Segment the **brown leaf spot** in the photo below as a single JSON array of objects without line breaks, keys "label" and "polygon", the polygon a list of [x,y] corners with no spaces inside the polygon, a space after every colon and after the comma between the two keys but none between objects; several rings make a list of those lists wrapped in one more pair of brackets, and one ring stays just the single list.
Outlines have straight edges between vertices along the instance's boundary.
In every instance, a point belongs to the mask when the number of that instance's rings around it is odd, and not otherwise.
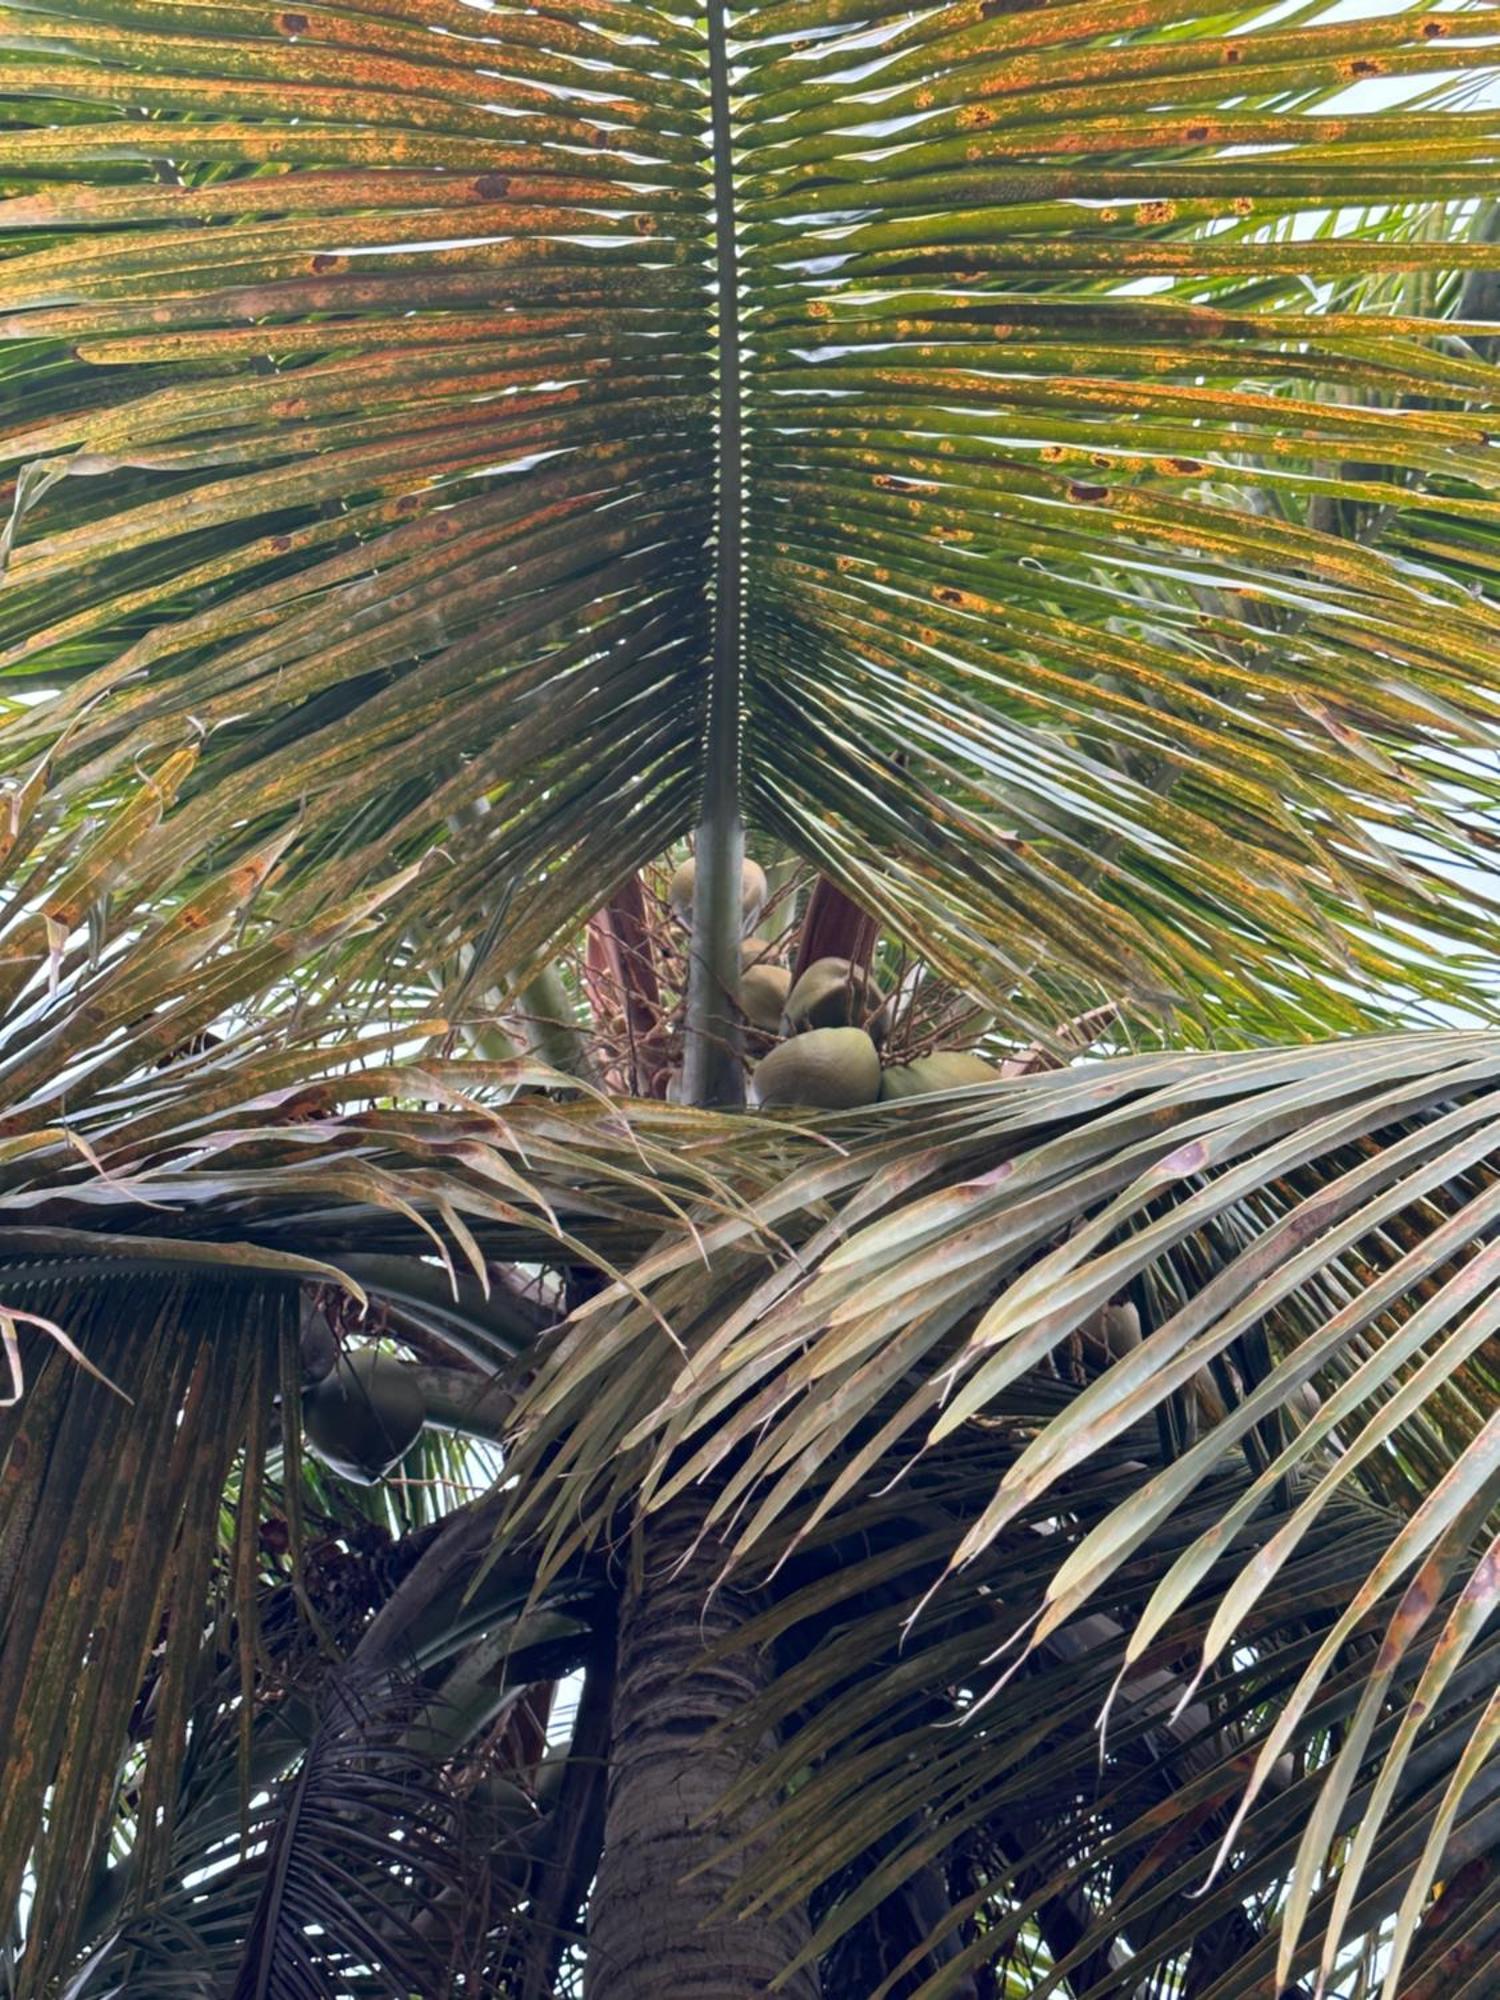
[{"label": "brown leaf spot", "polygon": [[1196,474],[1204,469],[1202,462],[1195,459],[1183,457],[1175,457],[1169,461],[1173,470],[1186,475]]},{"label": "brown leaf spot", "polygon": [[963,604],[963,593],[958,588],[951,586],[939,586],[934,589],[933,594],[936,600],[945,604],[959,606]]},{"label": "brown leaf spot", "polygon": [[1079,503],[1097,503],[1105,501],[1109,498],[1109,488],[1075,481],[1070,483],[1067,490],[1070,498]]},{"label": "brown leaf spot", "polygon": [[1352,60],[1347,66],[1348,74],[1352,77],[1368,77],[1382,74],[1384,66],[1373,57],[1359,57]]},{"label": "brown leaf spot", "polygon": [[1446,22],[1435,18],[1430,18],[1422,24],[1421,33],[1425,39],[1432,40],[1447,37],[1451,31],[1450,25]]},{"label": "brown leaf spot", "polygon": [[477,177],[473,183],[473,193],[482,200],[501,200],[507,195],[510,185],[510,177],[504,174],[488,173]]},{"label": "brown leaf spot", "polygon": [[323,272],[337,268],[340,259],[332,253],[317,253],[311,258],[310,267],[314,272]]},{"label": "brown leaf spot", "polygon": [[279,17],[278,25],[283,32],[291,36],[298,36],[307,33],[310,24],[307,15],[297,12],[287,12]]},{"label": "brown leaf spot", "polygon": [[1234,199],[1232,206],[1235,213],[1242,216],[1249,216],[1253,211],[1254,203],[1252,198],[1242,194]]},{"label": "brown leaf spot", "polygon": [[271,538],[271,548],[278,552],[288,552],[292,547],[292,537],[287,534],[279,534]]},{"label": "brown leaf spot", "polygon": [[1200,143],[1209,139],[1209,126],[1202,124],[1196,124],[1185,128],[1184,135],[1185,140],[1190,143]]},{"label": "brown leaf spot", "polygon": [[1176,202],[1164,199],[1157,199],[1138,204],[1135,213],[1135,221],[1140,226],[1150,226],[1167,223],[1173,220],[1177,212]]},{"label": "brown leaf spot", "polygon": [[1224,53],[1224,60],[1227,64],[1236,65],[1243,60],[1245,52],[1243,47],[1239,43],[1231,42],[1225,44]]},{"label": "brown leaf spot", "polygon": [[1106,468],[1110,466],[1112,461],[1108,455],[1097,453],[1091,455],[1091,463],[1100,468]]},{"label": "brown leaf spot", "polygon": [[1044,462],[1051,463],[1061,462],[1065,455],[1064,448],[1056,444],[1049,444],[1042,447],[1039,455]]}]

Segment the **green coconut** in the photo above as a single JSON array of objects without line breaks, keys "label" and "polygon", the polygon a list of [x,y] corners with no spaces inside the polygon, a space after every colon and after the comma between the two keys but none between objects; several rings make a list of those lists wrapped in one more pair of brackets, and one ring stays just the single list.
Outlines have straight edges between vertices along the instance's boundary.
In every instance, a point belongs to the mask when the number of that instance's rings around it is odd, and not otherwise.
[{"label": "green coconut", "polygon": [[881,1101],[900,1100],[993,1081],[1001,1074],[993,1065],[967,1052],[946,1050],[904,1065],[893,1066],[884,1071],[881,1086]]},{"label": "green coconut", "polygon": [[754,964],[742,974],[740,1002],[745,1017],[753,1026],[774,1032],[778,1027],[791,985],[790,971],[786,967],[773,964]]},{"label": "green coconut", "polygon": [[426,1407],[412,1365],[370,1348],[343,1355],[330,1374],[303,1393],[303,1434],[314,1453],[333,1470],[357,1484],[374,1484],[386,1475],[411,1448],[423,1426]]},{"label": "green coconut", "polygon": [[783,1030],[791,1035],[826,1028],[860,1026],[878,1042],[883,1041],[888,1023],[888,1009],[880,1004],[880,992],[868,970],[838,956],[816,960],[795,982],[787,998],[783,1016]]},{"label": "green coconut", "polygon": [[752,1101],[763,1108],[795,1106],[823,1109],[849,1109],[876,1102],[880,1085],[879,1055],[872,1038],[862,1029],[849,1027],[816,1028],[779,1044],[756,1066],[751,1085]]},{"label": "green coconut", "polygon": [[[748,858],[743,861],[741,871],[741,930],[749,932],[758,920],[767,898],[768,888],[766,876],[758,864]],[[671,879],[668,891],[668,901],[674,917],[686,929],[692,925],[696,863],[690,856],[680,864]]]}]

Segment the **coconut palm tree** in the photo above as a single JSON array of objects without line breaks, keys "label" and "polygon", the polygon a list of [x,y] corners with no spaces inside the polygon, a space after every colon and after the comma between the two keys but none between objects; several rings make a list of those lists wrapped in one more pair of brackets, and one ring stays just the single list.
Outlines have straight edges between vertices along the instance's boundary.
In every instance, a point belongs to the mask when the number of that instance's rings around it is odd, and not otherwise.
[{"label": "coconut palm tree", "polygon": [[345,0],[304,12],[219,0],[24,0],[0,10],[6,525],[0,543],[0,1188],[0,1992],[12,2000],[313,2000],[319,1996],[725,2000],[1490,1995],[1500,1974],[1497,1537],[1500,1526],[1500,1036],[1496,1027],[1497,637],[1495,14],[1487,4],[1189,6],[1176,0],[775,0],[729,13],[616,1]]}]

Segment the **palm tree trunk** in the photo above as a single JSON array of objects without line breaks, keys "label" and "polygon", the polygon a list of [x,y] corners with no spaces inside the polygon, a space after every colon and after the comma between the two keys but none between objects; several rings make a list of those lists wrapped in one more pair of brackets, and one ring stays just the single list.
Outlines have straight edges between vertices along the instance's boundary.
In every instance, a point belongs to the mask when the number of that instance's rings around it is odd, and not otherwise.
[{"label": "palm tree trunk", "polygon": [[[717,1810],[731,1786],[766,1748],[729,1728],[768,1684],[768,1665],[756,1651],[706,1654],[740,1630],[757,1607],[734,1584],[716,1586],[723,1561],[723,1547],[709,1537],[695,1550],[702,1506],[678,1504],[663,1511],[649,1544],[649,1569],[628,1588],[621,1611],[604,1847],[591,1903],[585,1992],[590,2000],[759,2000],[809,1940],[805,1909],[735,1918],[724,1911],[724,1898],[762,1848],[755,1836],[763,1812],[745,1807],[721,1817]],[[819,2000],[817,1972],[807,1968],[781,1989],[786,2000]]]}]

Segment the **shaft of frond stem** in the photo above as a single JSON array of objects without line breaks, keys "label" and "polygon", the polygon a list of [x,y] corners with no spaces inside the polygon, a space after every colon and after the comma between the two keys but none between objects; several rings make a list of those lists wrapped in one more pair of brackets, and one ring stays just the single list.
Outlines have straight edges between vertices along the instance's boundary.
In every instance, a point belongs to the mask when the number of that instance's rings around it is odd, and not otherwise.
[{"label": "shaft of frond stem", "polygon": [[576,1007],[557,967],[549,967],[537,975],[522,989],[518,1012],[523,1033],[531,1050],[556,1070],[592,1081],[587,1035],[578,1018]]},{"label": "shaft of frond stem", "polygon": [[727,13],[720,0],[709,0],[710,99],[718,308],[718,501],[712,659],[708,707],[705,780],[697,843],[683,1079],[683,1099],[691,1104],[737,1106],[745,1101],[738,1005],[740,974],[740,880],[743,851],[740,787],[743,453],[738,303]]}]

